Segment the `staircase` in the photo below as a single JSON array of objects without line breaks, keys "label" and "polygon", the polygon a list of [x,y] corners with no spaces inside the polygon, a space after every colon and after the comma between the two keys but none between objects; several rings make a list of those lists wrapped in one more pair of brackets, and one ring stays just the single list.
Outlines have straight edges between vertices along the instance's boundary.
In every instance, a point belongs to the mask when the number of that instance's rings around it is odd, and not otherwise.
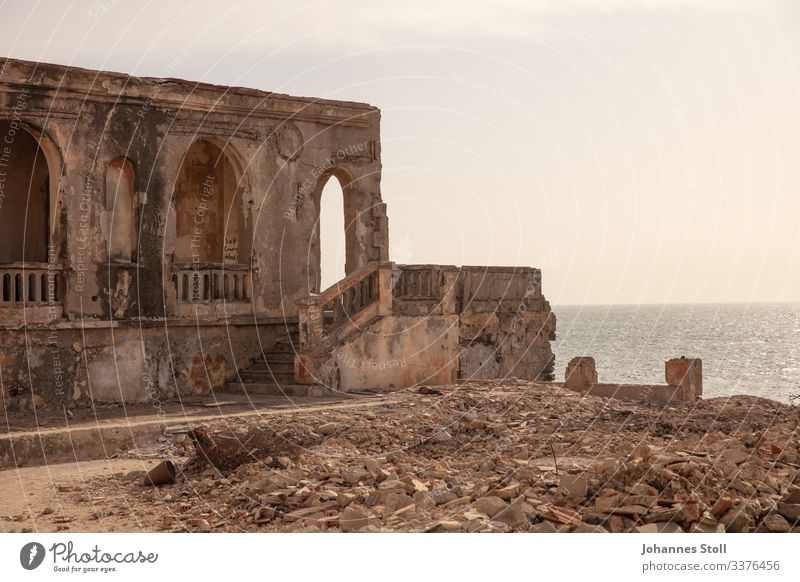
[{"label": "staircase", "polygon": [[[518,376],[531,379],[548,379],[553,358],[550,342],[554,337],[555,319],[541,291],[541,270],[525,267],[457,267],[444,265],[399,265],[377,261],[365,264],[325,290],[296,298],[297,318],[288,328],[285,320],[279,327],[282,338],[250,366],[239,372],[237,381],[228,384],[229,391],[285,397],[333,396],[337,398],[389,391],[424,384],[432,385],[456,382],[456,378],[491,379]],[[517,353],[520,345],[528,346],[523,355]]]},{"label": "staircase", "polygon": [[[281,327],[283,338],[248,367],[239,371],[237,380],[227,384],[227,391],[247,394],[286,397],[316,397],[333,396],[342,397],[347,393],[369,388],[364,381],[352,383],[346,374],[360,374],[349,366],[340,367],[339,358],[342,349],[361,339],[364,331],[391,313],[391,280],[394,264],[373,262],[363,266],[321,293],[309,295],[298,301],[298,320],[295,328]],[[297,376],[295,376],[295,362],[297,362]]]},{"label": "staircase", "polygon": [[294,357],[299,348],[299,329],[287,330],[287,336],[277,342],[270,350],[263,352],[263,357],[255,361],[248,367],[239,371],[239,379],[229,382],[226,386],[227,392],[254,395],[294,397],[320,397],[330,395],[331,391],[324,386],[318,384],[306,385],[295,385],[294,380]]}]

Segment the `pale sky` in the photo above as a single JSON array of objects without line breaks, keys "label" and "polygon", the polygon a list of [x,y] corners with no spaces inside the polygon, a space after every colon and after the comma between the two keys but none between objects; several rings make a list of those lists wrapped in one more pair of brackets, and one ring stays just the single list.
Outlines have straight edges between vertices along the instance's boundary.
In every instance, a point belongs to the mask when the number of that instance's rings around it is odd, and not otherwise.
[{"label": "pale sky", "polygon": [[[145,2],[0,0],[0,55],[151,76],[170,76],[310,96],[370,102],[382,109],[383,196],[388,205],[392,256],[397,262],[537,266],[543,269],[545,295],[555,304],[800,301],[800,3],[795,0],[553,0],[356,2],[351,0]],[[330,274],[337,266],[335,238],[326,248],[326,269]],[[325,213],[323,233],[334,223]]]}]

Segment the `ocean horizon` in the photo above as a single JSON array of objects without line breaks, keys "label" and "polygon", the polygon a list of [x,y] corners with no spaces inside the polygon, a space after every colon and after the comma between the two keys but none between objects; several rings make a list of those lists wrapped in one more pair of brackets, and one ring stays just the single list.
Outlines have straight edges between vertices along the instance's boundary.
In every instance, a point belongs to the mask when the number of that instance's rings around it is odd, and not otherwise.
[{"label": "ocean horizon", "polygon": [[787,403],[800,393],[800,302],[777,303],[710,303],[599,305],[553,305],[557,318],[557,337],[553,344],[556,380],[563,381],[566,363],[575,356],[595,357],[600,381],[614,383],[664,383],[664,361],[676,357],[697,357],[703,360],[704,398],[745,394],[759,396]]}]

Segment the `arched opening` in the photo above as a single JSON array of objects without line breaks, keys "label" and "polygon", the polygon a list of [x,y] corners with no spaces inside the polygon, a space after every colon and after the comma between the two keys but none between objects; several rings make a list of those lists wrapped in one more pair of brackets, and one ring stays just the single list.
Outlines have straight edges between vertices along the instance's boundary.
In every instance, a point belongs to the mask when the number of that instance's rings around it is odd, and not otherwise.
[{"label": "arched opening", "polygon": [[346,248],[344,201],[344,193],[338,179],[334,177],[327,181],[320,194],[319,217],[317,224],[320,258],[320,290],[324,290],[343,278],[345,274]]},{"label": "arched opening", "polygon": [[313,192],[313,200],[317,213],[311,240],[311,251],[309,257],[309,289],[313,292],[318,292],[327,288],[355,270],[360,266],[357,250],[358,246],[357,235],[358,202],[354,182],[346,172],[339,168],[332,168],[320,177]]},{"label": "arched opening", "polygon": [[105,201],[106,209],[110,213],[109,228],[109,260],[114,261],[129,262],[133,260],[136,246],[134,238],[136,209],[135,190],[135,173],[133,165],[123,157],[117,157],[110,162],[106,174],[106,194]]},{"label": "arched opening", "polygon": [[241,264],[249,257],[246,244],[249,239],[242,200],[242,189],[237,172],[228,156],[215,144],[207,140],[199,140],[192,144],[183,159],[175,186],[177,239],[175,253],[175,261],[181,263]]},{"label": "arched opening", "polygon": [[0,150],[0,262],[16,262],[43,263],[48,261],[48,245],[50,237],[50,174],[44,152],[36,138],[17,121],[1,120],[0,125],[0,135],[2,139]]}]

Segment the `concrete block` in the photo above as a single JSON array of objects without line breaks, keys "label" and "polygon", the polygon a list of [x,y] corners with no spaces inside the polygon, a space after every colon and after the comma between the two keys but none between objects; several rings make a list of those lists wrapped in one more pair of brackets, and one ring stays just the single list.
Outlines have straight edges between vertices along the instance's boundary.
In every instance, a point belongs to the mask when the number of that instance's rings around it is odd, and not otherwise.
[{"label": "concrete block", "polygon": [[572,359],[568,364],[565,374],[565,387],[572,390],[581,390],[598,383],[598,379],[594,357],[580,356]]},{"label": "concrete block", "polygon": [[680,387],[681,391],[681,400],[688,401],[693,401],[702,396],[703,391],[702,386],[702,360],[698,358],[688,358],[682,357],[669,360],[665,363],[665,380],[667,384]]}]

